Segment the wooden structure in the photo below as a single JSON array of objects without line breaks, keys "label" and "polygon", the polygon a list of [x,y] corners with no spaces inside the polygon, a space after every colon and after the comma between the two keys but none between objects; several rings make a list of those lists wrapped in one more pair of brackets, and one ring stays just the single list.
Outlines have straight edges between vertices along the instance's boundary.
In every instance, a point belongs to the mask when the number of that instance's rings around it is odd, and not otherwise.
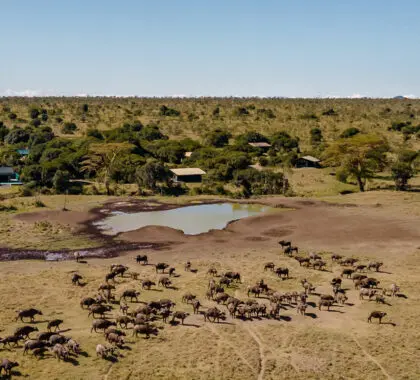
[{"label": "wooden structure", "polygon": [[173,179],[174,182],[179,182],[194,183],[201,182],[202,180],[202,176],[206,174],[206,172],[198,168],[180,168],[176,169],[170,169],[170,171],[174,174]]},{"label": "wooden structure", "polygon": [[299,158],[296,163],[296,167],[299,168],[306,168],[310,167],[315,168],[320,168],[320,160],[317,158],[307,155],[309,156],[304,156]]},{"label": "wooden structure", "polygon": [[266,142],[250,142],[249,145],[253,147],[262,149],[265,153],[271,146],[272,145]]}]

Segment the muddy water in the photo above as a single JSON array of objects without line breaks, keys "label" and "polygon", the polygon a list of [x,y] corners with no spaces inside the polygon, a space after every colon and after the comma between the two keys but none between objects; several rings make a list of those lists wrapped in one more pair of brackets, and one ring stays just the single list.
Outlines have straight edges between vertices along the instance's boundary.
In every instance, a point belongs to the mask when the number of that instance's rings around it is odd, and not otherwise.
[{"label": "muddy water", "polygon": [[223,203],[221,204],[210,204],[189,206],[168,210],[142,212],[132,213],[114,212],[108,217],[95,223],[104,233],[112,235],[122,232],[127,232],[151,225],[158,226],[165,226],[180,230],[189,235],[194,235],[207,232],[212,229],[223,229],[231,221],[272,211],[272,207],[254,204]]}]

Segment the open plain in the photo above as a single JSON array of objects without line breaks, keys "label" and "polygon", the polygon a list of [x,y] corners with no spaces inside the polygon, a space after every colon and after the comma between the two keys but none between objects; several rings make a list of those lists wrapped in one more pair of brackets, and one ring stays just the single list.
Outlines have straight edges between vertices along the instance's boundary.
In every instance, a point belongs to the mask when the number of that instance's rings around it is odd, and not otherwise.
[{"label": "open plain", "polygon": [[[416,194],[398,194],[385,192],[350,195],[339,203],[333,197],[327,202],[298,198],[260,198],[259,202],[277,206],[278,212],[244,219],[231,223],[225,230],[194,236],[185,236],[182,232],[162,227],[148,227],[119,235],[116,239],[125,242],[149,242],[162,243],[159,249],[127,252],[111,259],[88,259],[84,262],[25,260],[1,262],[0,337],[10,335],[23,323],[15,321],[16,310],[32,307],[42,310],[43,315],[36,317],[34,326],[46,332],[46,321],[58,318],[64,320],[61,330],[81,344],[82,354],[67,361],[59,361],[47,351],[42,359],[23,354],[23,348],[0,348],[2,355],[20,361],[15,373],[35,379],[260,379],[417,379],[420,375],[419,277],[420,231],[418,222],[419,200]],[[139,280],[134,280],[127,275],[116,279],[116,300],[127,289],[140,290],[139,303],[127,302],[132,311],[143,302],[167,298],[176,302],[175,310],[190,312],[183,325],[167,323],[157,320],[158,334],[147,339],[133,336],[131,327],[127,331],[126,342],[112,362],[96,357],[95,346],[106,342],[103,333],[91,332],[92,318],[79,305],[83,297],[95,295],[111,264],[126,264],[131,272],[139,272]],[[283,303],[278,317],[231,318],[226,307],[206,298],[210,266],[219,272],[236,271],[241,274],[241,282],[226,288],[227,293],[244,301],[255,298],[259,303],[269,305],[269,297],[263,294],[259,297],[247,296],[248,287],[263,279],[270,289],[283,293],[303,290],[301,280],[306,279],[316,288],[309,298],[305,317],[297,313],[295,304]],[[361,300],[352,280],[344,277],[342,287],[347,290],[348,299],[344,305],[336,304],[329,311],[318,308],[319,294],[332,294],[331,279],[341,275],[343,267],[331,260],[332,253],[357,258],[364,264],[373,261],[384,262],[379,272],[366,273],[380,281],[379,288],[387,288],[393,283],[398,284],[401,290],[396,297],[386,297],[386,304],[377,304],[374,299]],[[26,228],[47,219],[53,224],[67,224],[70,232],[79,238],[98,242],[94,235],[83,235],[87,222],[98,215],[88,211],[94,205],[79,198],[69,205],[76,211],[45,211],[19,214],[12,217]],[[316,251],[328,265],[321,271],[301,266],[294,258],[283,254],[278,240],[292,240],[299,249],[299,257]],[[146,278],[156,282],[159,277],[153,264],[166,261],[179,275],[172,278],[172,288],[155,286],[150,290],[142,290],[140,280]],[[201,313],[216,305],[227,314],[226,320],[219,323],[205,322]],[[199,314],[193,314],[192,305],[181,302],[182,295],[189,291],[196,295],[203,305]],[[265,262],[274,262],[277,267],[288,267],[291,278],[282,280],[271,271],[264,271]],[[368,314],[375,310],[385,311],[387,315],[381,324],[367,322]],[[84,276],[85,286],[72,285],[71,278],[74,271]],[[148,254],[149,265],[138,264],[135,260],[136,254]],[[112,311],[107,314],[111,319],[122,314],[115,303]],[[191,261],[192,272],[183,270],[187,261]],[[117,199],[100,208],[114,207]]]}]

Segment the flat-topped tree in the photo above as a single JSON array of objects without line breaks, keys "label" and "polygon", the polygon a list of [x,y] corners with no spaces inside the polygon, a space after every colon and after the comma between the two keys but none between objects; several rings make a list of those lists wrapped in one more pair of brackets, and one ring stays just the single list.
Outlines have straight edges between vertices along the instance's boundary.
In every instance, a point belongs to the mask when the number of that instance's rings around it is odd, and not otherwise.
[{"label": "flat-topped tree", "polygon": [[134,147],[134,145],[127,143],[106,143],[102,144],[91,144],[85,159],[82,163],[82,171],[92,173],[96,173],[96,178],[101,181],[106,186],[107,195],[110,195],[110,180],[113,169],[116,167],[123,155],[130,152]]}]

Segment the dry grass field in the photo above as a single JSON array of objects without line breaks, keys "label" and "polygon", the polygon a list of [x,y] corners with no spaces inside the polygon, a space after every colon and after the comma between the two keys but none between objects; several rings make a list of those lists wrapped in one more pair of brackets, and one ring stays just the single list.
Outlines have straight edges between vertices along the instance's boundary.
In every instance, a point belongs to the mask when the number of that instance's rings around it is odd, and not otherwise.
[{"label": "dry grass field", "polygon": [[[281,204],[294,210],[249,218],[231,224],[226,230],[190,237],[158,227],[150,227],[121,235],[120,239],[130,241],[171,240],[172,244],[164,250],[139,252],[148,254],[151,263],[165,261],[176,267],[179,276],[173,279],[174,289],[141,290],[140,283],[126,277],[117,279],[117,300],[124,289],[135,288],[141,292],[140,302],[169,298],[177,303],[175,310],[183,310],[192,314],[192,307],[180,301],[186,291],[194,292],[204,305],[203,310],[216,304],[204,298],[209,278],[205,271],[212,265],[220,271],[232,270],[241,272],[242,283],[227,289],[228,293],[246,301],[246,288],[262,278],[272,288],[281,292],[301,290],[300,280],[306,278],[316,286],[316,293],[331,294],[330,280],[341,273],[342,268],[330,260],[331,252],[357,257],[364,263],[374,259],[384,261],[382,272],[371,274],[381,281],[380,288],[397,282],[404,297],[388,297],[388,305],[378,305],[373,301],[361,300],[350,279],[343,279],[343,287],[349,289],[347,305],[332,307],[331,311],[317,310],[318,297],[311,294],[306,316],[298,315],[295,308],[284,304],[280,318],[228,319],[223,324],[204,322],[202,315],[190,315],[183,326],[155,322],[159,328],[159,334],[148,339],[132,337],[128,329],[126,348],[119,351],[118,361],[114,363],[96,357],[95,344],[106,343],[102,333],[90,333],[92,318],[78,305],[82,297],[95,294],[111,263],[122,263],[140,274],[140,278],[157,279],[154,267],[136,264],[134,258],[138,252],[132,252],[113,259],[88,259],[87,263],[28,261],[1,262],[0,337],[10,334],[23,323],[13,321],[17,310],[35,306],[44,312],[36,318],[38,330],[46,331],[46,321],[56,318],[64,319],[63,329],[81,344],[84,354],[70,361],[62,363],[46,352],[45,359],[38,360],[30,355],[23,356],[21,348],[15,349],[0,348],[0,356],[19,361],[18,370],[22,377],[34,379],[281,379],[418,379],[420,375],[420,337],[418,275],[420,249],[420,229],[417,222],[420,208],[418,194],[401,194],[386,192],[373,192],[342,197],[353,207],[338,206],[301,199],[267,198],[262,201],[271,204]],[[318,251],[328,263],[327,270],[321,271],[300,267],[297,261],[282,254],[276,241],[283,238],[291,239],[304,253]],[[70,208],[80,215],[103,200],[82,198],[70,199]],[[263,265],[269,261],[290,269],[291,279],[281,280],[270,271],[264,272]],[[382,310],[388,313],[382,325],[367,322],[367,315],[374,310]],[[22,214],[21,222],[27,227],[35,222],[37,214],[42,221],[46,210],[36,214]],[[75,270],[83,275],[87,283],[84,287],[72,286],[70,277]],[[61,199],[44,198],[49,208],[59,208]],[[68,216],[57,211],[51,219],[54,225]],[[185,272],[183,266],[188,259],[197,273]],[[117,304],[109,316],[115,318],[119,313]],[[336,203],[340,198],[332,196],[324,199]],[[77,233],[77,225],[69,221],[72,231]],[[268,300],[262,297],[259,302],[268,304]],[[23,234],[20,239],[29,240]]]}]

